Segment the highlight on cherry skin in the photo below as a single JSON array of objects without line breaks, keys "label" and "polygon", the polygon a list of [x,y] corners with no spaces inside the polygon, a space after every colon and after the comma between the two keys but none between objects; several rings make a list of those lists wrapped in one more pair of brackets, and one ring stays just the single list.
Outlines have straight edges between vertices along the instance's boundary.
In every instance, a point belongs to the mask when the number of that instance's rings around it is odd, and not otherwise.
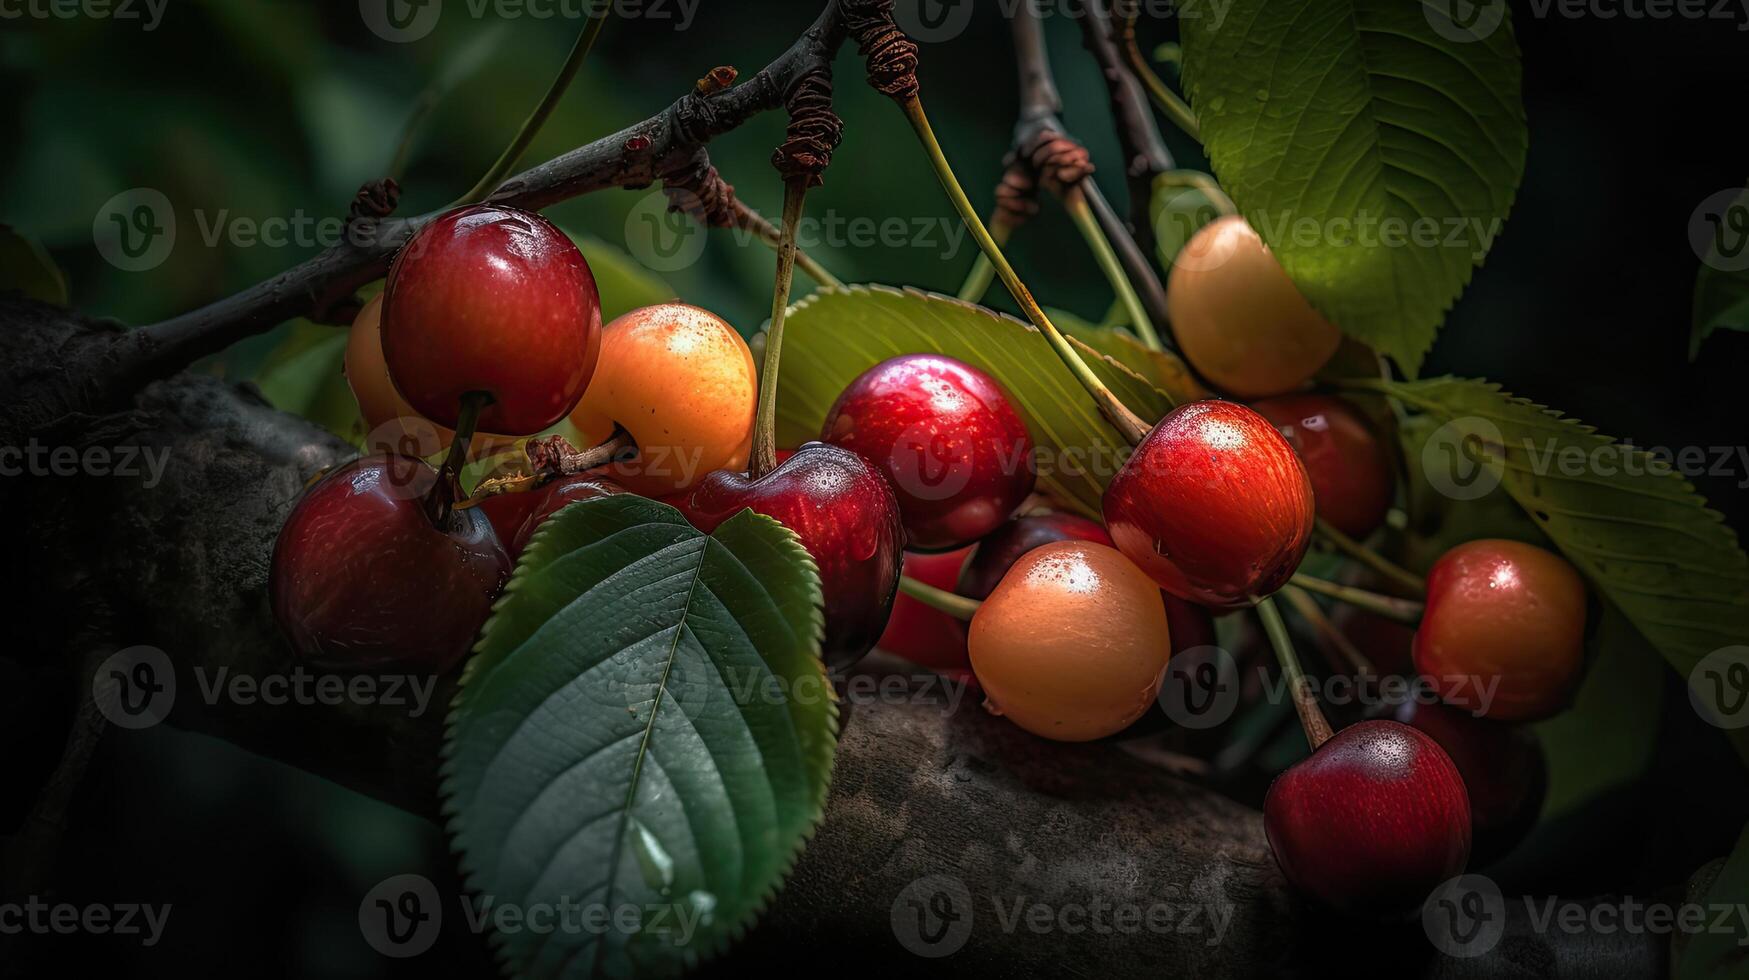
[{"label": "highlight on cherry skin", "polygon": [[305,491],[292,509],[278,536],[270,567],[269,595],[275,617],[300,661],[329,669],[364,670],[391,667],[440,674],[463,659],[511,570],[511,560],[486,515],[477,509],[451,510],[445,527],[434,526],[423,501],[438,477],[436,471],[418,458],[371,454],[340,466]]},{"label": "highlight on cherry skin", "polygon": [[1033,549],[1021,557],[973,616],[969,633],[970,664],[987,698],[985,707],[1037,736],[1063,741],[1088,741],[1120,732],[1146,713],[1155,701],[1169,658],[1168,622],[1158,589],[1151,579],[1115,549],[1087,541],[1061,541]]},{"label": "highlight on cherry skin", "polygon": [[1391,720],[1362,721],[1339,731],[1305,759],[1282,772],[1269,787],[1264,804],[1264,824],[1269,844],[1283,873],[1295,887],[1340,911],[1362,916],[1399,917],[1416,911],[1434,888],[1465,869],[1471,846],[1471,813],[1466,788],[1456,766],[1432,736]]},{"label": "highlight on cherry skin", "polygon": [[847,386],[827,413],[820,438],[869,458],[888,478],[896,491],[911,549],[922,551],[951,550],[994,532],[1026,499],[1034,486],[1033,440],[1007,392],[986,372],[953,358],[934,354],[909,354],[888,359],[866,370]]},{"label": "highlight on cherry skin", "polygon": [[1318,372],[1341,345],[1340,330],[1313,309],[1256,231],[1241,216],[1223,216],[1198,229],[1176,257],[1168,277],[1166,306],[1173,333],[1185,358],[1203,377],[1228,394],[1249,399],[1282,394],[1300,387]]},{"label": "highlight on cherry skin", "polygon": [[1116,547],[1174,596],[1212,607],[1239,607],[1274,592],[1288,581],[1309,548],[1314,522],[1314,494],[1306,469],[1280,432],[1258,412],[1233,402],[1205,400],[1174,408],[1149,432],[1105,490],[1102,505],[1106,526]]},{"label": "highlight on cherry skin", "polygon": [[1254,402],[1252,407],[1276,426],[1305,465],[1314,493],[1317,515],[1351,538],[1364,540],[1381,526],[1394,499],[1396,481],[1391,459],[1372,427],[1354,405],[1335,396],[1310,394],[1286,396]]},{"label": "highlight on cherry skin", "polygon": [[383,353],[393,385],[418,414],[450,429],[456,427],[463,396],[478,392],[491,398],[478,417],[479,430],[516,436],[538,433],[563,419],[581,397],[595,370],[601,344],[601,311],[597,287],[586,260],[573,242],[541,215],[496,205],[477,205],[448,211],[418,230],[394,259],[387,278],[381,324]]},{"label": "highlight on cherry skin", "polygon": [[1568,705],[1583,668],[1587,599],[1584,584],[1576,570],[1561,557],[1535,546],[1505,539],[1484,539],[1462,543],[1443,554],[1428,573],[1426,608],[1414,639],[1413,654],[1416,671],[1428,679],[1447,703],[1499,720],[1531,721],[1545,719]]},{"label": "highlight on cherry skin", "polygon": [[615,319],[603,331],[600,364],[570,419],[587,440],[597,444],[611,436],[616,425],[625,428],[639,449],[636,457],[606,468],[615,481],[632,492],[655,498],[688,490],[715,469],[744,470],[751,450],[758,385],[752,354],[739,333],[725,320],[702,308],[679,302],[635,309]]},{"label": "highlight on cherry skin", "polygon": [[829,668],[848,668],[873,648],[887,624],[897,590],[905,538],[896,497],[884,476],[864,457],[829,443],[807,442],[763,477],[754,478],[737,469],[718,469],[706,475],[689,493],[668,499],[696,528],[707,533],[745,508],[777,520],[795,532],[817,565],[824,599],[825,627],[822,654]]}]

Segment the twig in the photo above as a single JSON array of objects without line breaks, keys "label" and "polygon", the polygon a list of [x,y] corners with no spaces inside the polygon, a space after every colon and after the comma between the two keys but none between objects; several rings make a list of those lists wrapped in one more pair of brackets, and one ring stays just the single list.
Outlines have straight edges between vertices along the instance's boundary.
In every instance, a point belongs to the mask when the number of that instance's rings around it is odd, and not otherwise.
[{"label": "twig", "polygon": [[1152,254],[1154,247],[1150,210],[1153,180],[1158,174],[1173,169],[1173,161],[1161,137],[1146,99],[1135,77],[1126,67],[1118,50],[1110,17],[1103,0],[1082,0],[1083,12],[1080,22],[1085,46],[1095,57],[1107,87],[1120,144],[1126,163],[1125,169],[1130,199],[1130,223],[1143,253]]},{"label": "twig", "polygon": [[1265,631],[1275,651],[1310,747],[1315,750],[1332,737],[1332,731],[1317,702],[1310,683],[1304,674],[1292,645],[1286,625],[1272,600],[1266,597],[1259,602],[1256,609]]},{"label": "twig", "polygon": [[1310,625],[1319,636],[1321,646],[1337,654],[1339,658],[1331,664],[1340,672],[1351,672],[1361,677],[1376,677],[1376,670],[1367,657],[1337,628],[1314,598],[1303,588],[1290,584],[1280,592],[1296,613]]}]

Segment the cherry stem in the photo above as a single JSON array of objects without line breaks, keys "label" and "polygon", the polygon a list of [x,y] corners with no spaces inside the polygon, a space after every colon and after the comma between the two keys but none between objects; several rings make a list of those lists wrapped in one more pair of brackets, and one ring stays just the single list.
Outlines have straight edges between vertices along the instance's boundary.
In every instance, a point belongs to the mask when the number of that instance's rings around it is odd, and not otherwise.
[{"label": "cherry stem", "polygon": [[604,3],[598,14],[591,10],[570,53],[541,100],[525,120],[510,144],[474,186],[450,206],[455,207],[479,202],[492,193],[512,171],[568,88],[604,26],[612,5]]},{"label": "cherry stem", "polygon": [[788,305],[797,253],[796,238],[807,187],[806,177],[786,181],[780,240],[774,284],[770,323],[767,329],[759,399],[748,471],[751,478],[759,479],[776,467],[775,422],[778,381],[784,322]]},{"label": "cherry stem", "polygon": [[[735,203],[737,211],[737,220],[776,252],[781,247],[781,231],[760,214],[738,200]],[[819,285],[825,287],[842,287],[846,284],[798,246],[795,250],[795,264]]]},{"label": "cherry stem", "polygon": [[1403,624],[1413,626],[1419,624],[1424,608],[1423,602],[1389,596],[1350,586],[1327,581],[1296,572],[1290,579],[1291,584],[1307,591],[1335,599]]},{"label": "cherry stem", "polygon": [[1332,659],[1332,666],[1341,671],[1348,670],[1362,677],[1376,677],[1376,670],[1370,661],[1334,624],[1311,594],[1301,587],[1290,584],[1280,592],[1288,603],[1319,635],[1321,648],[1336,653],[1340,659]]},{"label": "cherry stem", "polygon": [[1187,135],[1201,144],[1200,126],[1196,114],[1182,98],[1172,91],[1152,68],[1141,50],[1134,31],[1135,15],[1133,11],[1119,14],[1118,22],[1121,45],[1130,68],[1146,89],[1158,110]]},{"label": "cherry stem", "polygon": [[1315,751],[1332,736],[1332,731],[1317,702],[1311,686],[1301,667],[1286,625],[1272,599],[1267,597],[1257,603],[1256,610],[1280,664],[1284,678],[1288,683],[1294,704],[1310,747]]},{"label": "cherry stem", "polygon": [[457,422],[447,455],[438,472],[435,484],[425,499],[425,510],[437,528],[447,527],[454,503],[460,496],[460,473],[467,461],[469,447],[475,432],[481,411],[494,400],[488,392],[470,391],[461,396]]},{"label": "cherry stem", "polygon": [[1316,520],[1316,532],[1324,540],[1351,558],[1407,589],[1416,596],[1425,596],[1426,583],[1423,578],[1392,562],[1334,527],[1321,518]]},{"label": "cherry stem", "polygon": [[[957,294],[957,298],[963,301],[981,304],[995,276],[995,268],[986,254],[980,250],[976,256],[972,267]],[[992,239],[999,247],[1007,244],[1013,232],[1013,225],[1002,217],[999,210],[991,219],[990,230]]]},{"label": "cherry stem", "polygon": [[1208,176],[1199,172],[1186,170],[1174,170],[1156,176],[1156,182],[1167,186],[1186,187],[1197,190],[1207,198],[1221,216],[1233,216],[1239,214],[1238,208],[1220,187],[1218,183]]},{"label": "cherry stem", "polygon": [[982,604],[981,600],[974,599],[932,586],[902,574],[899,581],[899,590],[908,596],[932,608],[961,620],[970,621]]},{"label": "cherry stem", "polygon": [[[1065,188],[1061,196],[1063,204],[1092,252],[1101,270],[1129,315],[1139,337],[1150,350],[1161,351],[1161,340],[1140,298],[1129,279],[1111,243],[1102,230],[1081,188],[1077,185]],[[1091,178],[1084,178],[1083,183],[1089,183]]]},{"label": "cherry stem", "polygon": [[1017,275],[966,196],[931,128],[920,100],[914,96],[903,101],[902,109],[924,148],[938,179],[964,223],[994,267],[997,274],[1027,317],[1044,335],[1060,358],[1093,399],[1103,415],[1131,445],[1140,443],[1150,429],[1149,425],[1124,406],[1096,375],[1047,316]]}]

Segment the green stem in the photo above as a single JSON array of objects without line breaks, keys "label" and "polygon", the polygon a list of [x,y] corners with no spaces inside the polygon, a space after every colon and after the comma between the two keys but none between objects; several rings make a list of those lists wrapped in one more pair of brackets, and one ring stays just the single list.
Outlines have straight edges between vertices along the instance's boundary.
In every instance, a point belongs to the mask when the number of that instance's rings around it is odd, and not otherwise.
[{"label": "green stem", "polygon": [[777,385],[785,316],[787,311],[797,253],[796,238],[807,186],[805,177],[786,181],[780,240],[777,255],[777,268],[774,283],[770,324],[767,330],[758,405],[748,475],[757,480],[776,467],[775,426]]},{"label": "green stem", "polygon": [[1109,240],[1103,232],[1087,201],[1086,197],[1078,187],[1066,188],[1061,200],[1094,255],[1096,261],[1127,312],[1141,340],[1151,350],[1158,351],[1162,349],[1161,340]]},{"label": "green stem", "polygon": [[556,106],[571,83],[605,24],[612,5],[605,3],[598,16],[592,9],[568,57],[541,100],[523,123],[513,140],[472,189],[453,203],[452,207],[475,203],[485,199],[511,172]]},{"label": "green stem", "polygon": [[1331,728],[1318,706],[1310,684],[1302,670],[1285,623],[1270,597],[1260,601],[1256,607],[1260,619],[1279,661],[1284,679],[1288,684],[1308,742],[1314,751],[1332,736]]},{"label": "green stem", "polygon": [[1131,68],[1148,92],[1156,107],[1181,130],[1201,144],[1200,125],[1195,113],[1185,101],[1169,88],[1148,63],[1132,32],[1124,43],[1125,54]]},{"label": "green stem", "polygon": [[1291,584],[1305,590],[1356,606],[1367,611],[1406,625],[1414,626],[1419,624],[1424,608],[1423,603],[1379,594],[1358,588],[1316,578],[1296,572],[1290,579]]},{"label": "green stem", "polygon": [[1426,583],[1423,578],[1401,567],[1337,529],[1321,518],[1316,521],[1317,535],[1348,556],[1403,587],[1418,596],[1425,596]]},{"label": "green stem", "polygon": [[1350,670],[1360,677],[1376,677],[1376,670],[1368,658],[1334,624],[1311,594],[1301,587],[1291,584],[1281,590],[1281,594],[1298,615],[1314,628],[1318,634],[1323,646],[1335,651],[1343,662],[1332,664],[1340,671]]},{"label": "green stem", "polygon": [[1026,316],[1044,335],[1055,351],[1112,425],[1132,444],[1138,444],[1151,427],[1132,412],[1103,384],[1050,320],[1019,278],[973,207],[955,176],[932,130],[920,101],[914,97],[903,102],[902,108],[924,148],[941,185],[979,246],[994,266],[996,272]]},{"label": "green stem", "polygon": [[480,414],[493,400],[491,395],[482,391],[471,391],[462,395],[454,434],[445,459],[438,472],[436,482],[425,498],[425,507],[435,526],[442,529],[447,527],[453,505],[460,497],[460,473],[467,461],[469,447],[476,430]]},{"label": "green stem", "polygon": [[[986,254],[980,250],[957,295],[963,301],[981,304],[994,278],[995,268]],[[991,219],[990,228],[992,240],[999,246],[1007,245],[1012,233],[1012,226],[998,216]]]},{"label": "green stem", "polygon": [[[781,232],[756,211],[737,201],[738,216],[742,225],[751,230],[763,242],[777,251],[781,244]],[[795,264],[819,285],[827,287],[843,287],[844,283],[797,245],[795,252]]]},{"label": "green stem", "polygon": [[1172,170],[1160,174],[1155,178],[1157,183],[1161,183],[1171,186],[1191,187],[1201,192],[1222,216],[1233,216],[1239,214],[1237,206],[1218,184],[1207,175],[1200,172],[1188,170]]},{"label": "green stem", "polygon": [[970,598],[932,586],[910,577],[901,575],[899,583],[899,590],[914,599],[937,610],[961,620],[970,621],[982,604],[980,600]]}]

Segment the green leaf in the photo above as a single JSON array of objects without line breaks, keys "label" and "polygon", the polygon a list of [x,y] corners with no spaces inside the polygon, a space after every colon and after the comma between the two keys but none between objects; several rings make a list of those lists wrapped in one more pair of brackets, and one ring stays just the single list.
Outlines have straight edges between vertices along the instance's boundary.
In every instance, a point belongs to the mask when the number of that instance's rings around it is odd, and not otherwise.
[{"label": "green leaf", "polygon": [[38,242],[9,225],[0,224],[0,293],[17,290],[27,297],[56,306],[67,306],[69,300],[68,287],[63,273]]},{"label": "green leaf", "polygon": [[622,249],[590,236],[566,231],[588,262],[600,294],[604,322],[609,321],[631,310],[673,301],[679,293],[663,279],[650,271]]},{"label": "green leaf", "polygon": [[[1749,268],[1732,268],[1736,264],[1718,255],[1718,242],[1715,237],[1697,275],[1694,289],[1690,359],[1694,358],[1704,340],[1718,329],[1749,331]],[[1749,218],[1749,191],[1745,191],[1727,207],[1727,213]]]},{"label": "green leaf", "polygon": [[1353,382],[1356,386],[1385,393],[1432,417],[1439,426],[1408,465],[1421,467],[1435,489],[1458,499],[1483,497],[1495,481],[1685,679],[1705,655],[1749,638],[1749,564],[1733,532],[1666,460],[1594,432],[1592,428],[1482,381],[1442,377],[1418,382]]},{"label": "green leaf", "polygon": [[1446,312],[1462,291],[1509,210],[1524,168],[1527,143],[1518,52],[1503,5],[1495,5],[1469,30],[1451,23],[1434,3],[1397,0],[1235,0],[1223,17],[1181,17],[1187,89],[1200,121],[1204,144],[1220,182],[1314,306],[1350,335],[1395,358],[1411,376],[1418,370]]},{"label": "green leaf", "polygon": [[470,891],[500,906],[550,910],[570,903],[636,917],[637,929],[502,930],[499,953],[519,977],[668,976],[715,953],[748,928],[776,890],[822,814],[835,746],[838,715],[819,655],[821,588],[813,562],[791,530],[746,510],[706,537],[666,505],[628,494],[573,504],[546,521],[524,554],[464,673],[445,739],[445,804]]},{"label": "green leaf", "polygon": [[[1007,389],[1025,419],[1037,450],[1039,487],[1086,514],[1098,516],[1103,489],[1129,454],[1128,442],[1109,425],[1043,336],[1031,325],[953,298],[880,286],[856,286],[818,291],[794,306],[786,319],[778,397],[778,444],[793,445],[818,437],[827,412],[843,389],[862,372],[888,358],[918,352],[947,354],[989,372]],[[1080,344],[1091,368],[1125,405],[1151,423],[1173,407],[1170,398],[1127,367]]]}]

